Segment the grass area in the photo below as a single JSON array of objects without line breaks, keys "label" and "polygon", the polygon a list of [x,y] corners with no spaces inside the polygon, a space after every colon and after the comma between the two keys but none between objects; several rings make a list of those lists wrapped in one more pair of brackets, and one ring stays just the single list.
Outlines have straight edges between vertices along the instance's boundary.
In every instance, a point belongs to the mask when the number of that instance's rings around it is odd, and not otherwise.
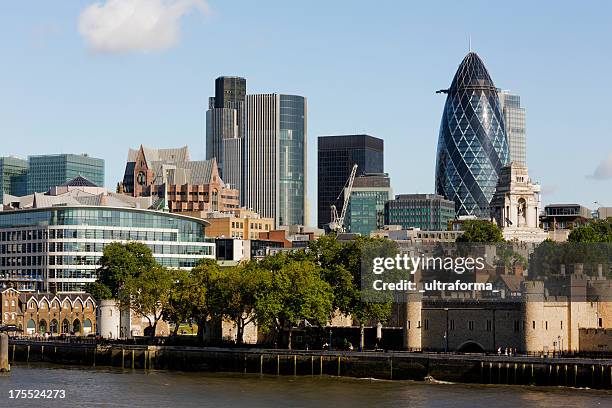
[{"label": "grass area", "polygon": [[[198,325],[194,323],[194,324],[190,325],[190,324],[183,323],[179,325],[178,335],[197,335],[198,329]],[[170,327],[171,331],[175,328],[174,327]]]}]

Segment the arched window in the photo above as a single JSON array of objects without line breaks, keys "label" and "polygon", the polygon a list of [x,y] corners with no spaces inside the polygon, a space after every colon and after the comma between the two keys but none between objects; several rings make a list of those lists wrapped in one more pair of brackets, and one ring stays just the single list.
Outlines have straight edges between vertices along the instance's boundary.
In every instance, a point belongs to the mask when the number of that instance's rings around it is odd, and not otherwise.
[{"label": "arched window", "polygon": [[65,300],[63,304],[63,308],[66,309],[70,309],[70,302],[67,300]]},{"label": "arched window", "polygon": [[62,333],[69,333],[70,331],[70,324],[68,320],[66,319],[65,318],[62,322],[62,326],[61,327]]},{"label": "arched window", "polygon": [[73,332],[76,333],[80,333],[81,331],[81,324],[79,319],[75,319],[73,322]]},{"label": "arched window", "polygon": [[58,333],[58,321],[55,319],[53,319],[50,324],[50,331],[52,335]]},{"label": "arched window", "polygon": [[14,307],[15,305],[15,300],[11,300],[11,307]]},{"label": "arched window", "polygon": [[85,319],[83,327],[83,332],[84,334],[88,334],[91,333],[92,329],[92,323],[90,319]]},{"label": "arched window", "polygon": [[27,334],[31,335],[35,333],[36,324],[35,323],[33,319],[29,319],[27,323],[27,328],[26,330]]},{"label": "arched window", "polygon": [[47,332],[47,323],[44,319],[39,321],[39,333],[41,334],[45,334],[43,333]]}]

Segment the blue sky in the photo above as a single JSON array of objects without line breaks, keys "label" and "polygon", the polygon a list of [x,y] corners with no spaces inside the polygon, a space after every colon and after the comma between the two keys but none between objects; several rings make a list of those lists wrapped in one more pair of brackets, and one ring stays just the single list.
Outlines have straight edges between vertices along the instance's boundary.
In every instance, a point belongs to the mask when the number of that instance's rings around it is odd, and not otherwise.
[{"label": "blue sky", "polygon": [[[205,111],[215,78],[220,75],[246,76],[249,93],[277,92],[302,94],[308,98],[308,168],[311,223],[316,222],[316,136],[332,134],[367,133],[385,139],[385,165],[395,193],[433,192],[435,153],[444,96],[434,92],[449,85],[456,68],[468,50],[468,36],[472,37],[472,47],[483,59],[496,85],[519,94],[527,111],[528,161],[531,177],[543,185],[543,202],[577,202],[592,208],[595,201],[612,207],[612,27],[610,2],[488,2],[313,1],[127,0],[99,0],[97,9],[92,0],[50,1],[20,0],[0,4],[0,155],[26,156],[32,154],[85,152],[105,159],[107,186],[112,187],[122,178],[128,148],[144,143],[153,147],[189,146],[194,159],[204,158]],[[135,19],[117,28],[115,22],[127,6],[139,11]],[[143,31],[141,24],[148,15],[161,17],[159,25]]]}]

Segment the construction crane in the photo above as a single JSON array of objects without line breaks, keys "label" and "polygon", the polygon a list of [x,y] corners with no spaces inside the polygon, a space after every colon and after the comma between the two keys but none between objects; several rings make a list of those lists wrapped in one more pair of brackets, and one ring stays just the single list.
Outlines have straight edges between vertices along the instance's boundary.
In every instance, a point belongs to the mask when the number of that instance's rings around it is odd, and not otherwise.
[{"label": "construction crane", "polygon": [[354,164],[349,177],[343,189],[340,193],[336,200],[337,202],[344,191],[344,200],[340,215],[339,217],[335,204],[331,204],[331,221],[329,224],[329,229],[334,232],[339,233],[345,232],[344,225],[344,221],[350,198],[357,169],[357,164]]}]

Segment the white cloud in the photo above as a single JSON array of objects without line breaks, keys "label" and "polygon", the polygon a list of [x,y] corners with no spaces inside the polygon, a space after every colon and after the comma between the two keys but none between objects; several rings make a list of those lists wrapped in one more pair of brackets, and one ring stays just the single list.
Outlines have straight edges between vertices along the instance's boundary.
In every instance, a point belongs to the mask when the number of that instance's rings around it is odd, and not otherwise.
[{"label": "white cloud", "polygon": [[612,151],[606,158],[601,161],[595,170],[592,175],[588,176],[590,178],[599,180],[603,180],[612,179]]},{"label": "white cloud", "polygon": [[176,45],[180,39],[180,20],[185,14],[194,9],[198,10],[204,14],[208,13],[208,6],[204,0],[108,0],[89,5],[80,14],[78,24],[79,31],[90,47],[97,51],[118,53],[135,51],[148,52],[166,49]]}]

